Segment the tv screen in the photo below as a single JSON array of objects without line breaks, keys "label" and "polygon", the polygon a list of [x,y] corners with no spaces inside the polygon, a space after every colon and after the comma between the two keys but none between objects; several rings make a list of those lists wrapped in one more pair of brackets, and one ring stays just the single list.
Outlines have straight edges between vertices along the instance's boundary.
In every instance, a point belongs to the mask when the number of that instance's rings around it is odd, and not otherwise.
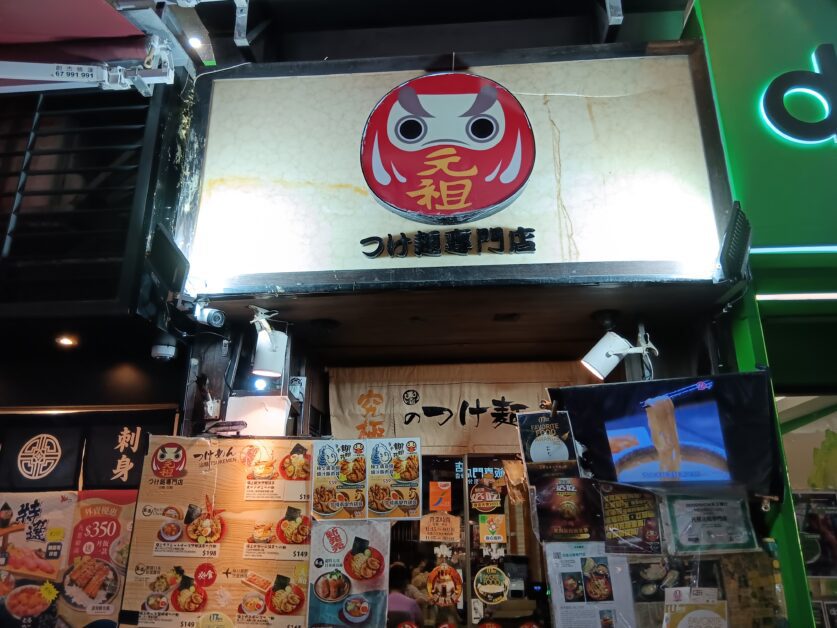
[{"label": "tv screen", "polygon": [[701,377],[580,386],[550,389],[550,395],[569,415],[574,436],[580,453],[579,464],[584,474],[595,478],[640,485],[741,483],[755,494],[782,497],[777,435],[768,375],[762,372]]}]

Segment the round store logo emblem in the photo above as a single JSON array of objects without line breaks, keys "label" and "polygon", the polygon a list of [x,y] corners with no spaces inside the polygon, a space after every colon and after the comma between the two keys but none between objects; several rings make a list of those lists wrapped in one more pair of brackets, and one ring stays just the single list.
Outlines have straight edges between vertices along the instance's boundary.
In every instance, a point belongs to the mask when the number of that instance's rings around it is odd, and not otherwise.
[{"label": "round store logo emblem", "polygon": [[26,478],[32,480],[43,479],[53,472],[60,460],[62,452],[61,447],[57,439],[49,434],[39,434],[26,442],[20,450],[18,456],[18,471]]},{"label": "round store logo emblem", "polygon": [[162,478],[178,478],[184,476],[186,472],[186,454],[184,448],[180,445],[176,443],[167,443],[158,447],[155,451],[152,458],[152,470],[155,476]]},{"label": "round store logo emblem", "polygon": [[492,80],[471,74],[451,72],[421,76],[406,82],[389,92],[375,107],[367,120],[361,143],[361,166],[367,184],[379,202],[400,216],[426,224],[461,224],[490,216],[512,203],[522,191],[533,169],[535,156],[535,144],[532,129],[523,107],[509,91]]}]

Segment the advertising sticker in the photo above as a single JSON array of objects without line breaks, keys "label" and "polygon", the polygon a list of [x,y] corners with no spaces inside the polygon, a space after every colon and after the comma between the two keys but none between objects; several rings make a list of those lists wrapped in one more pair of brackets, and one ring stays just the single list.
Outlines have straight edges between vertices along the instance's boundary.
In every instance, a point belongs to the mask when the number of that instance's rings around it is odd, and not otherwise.
[{"label": "advertising sticker", "polygon": [[480,544],[503,543],[507,543],[506,516],[503,514],[492,514],[488,515],[482,514],[479,517]]},{"label": "advertising sticker", "polygon": [[474,593],[476,597],[486,605],[494,605],[499,604],[507,600],[510,586],[510,581],[508,576],[496,565],[489,565],[479,570],[474,577]]}]

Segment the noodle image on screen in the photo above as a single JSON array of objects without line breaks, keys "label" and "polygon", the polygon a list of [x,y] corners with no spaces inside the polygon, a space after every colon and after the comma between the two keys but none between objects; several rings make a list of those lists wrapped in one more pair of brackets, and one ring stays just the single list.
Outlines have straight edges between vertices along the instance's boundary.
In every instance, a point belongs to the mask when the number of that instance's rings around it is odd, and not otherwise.
[{"label": "noodle image on screen", "polygon": [[679,438],[676,422],[674,403],[668,396],[647,401],[649,405],[645,408],[652,441],[657,452],[661,472],[679,472],[681,468],[681,454]]},{"label": "noodle image on screen", "polygon": [[658,394],[637,404],[634,411],[605,422],[605,426],[618,481],[635,484],[669,482],[721,481],[730,479],[718,407],[711,393],[711,382],[700,382],[696,384]]}]

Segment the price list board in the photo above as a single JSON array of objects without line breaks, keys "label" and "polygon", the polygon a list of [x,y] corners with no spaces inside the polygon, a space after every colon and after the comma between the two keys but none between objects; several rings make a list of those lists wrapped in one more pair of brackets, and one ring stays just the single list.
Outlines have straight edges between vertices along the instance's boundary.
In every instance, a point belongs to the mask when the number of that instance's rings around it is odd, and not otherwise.
[{"label": "price list board", "polygon": [[218,627],[261,626],[275,628],[301,627],[305,623],[310,545],[311,441],[294,439],[227,439],[162,437],[151,437],[139,491],[121,618],[122,625],[196,627],[211,624]]}]

